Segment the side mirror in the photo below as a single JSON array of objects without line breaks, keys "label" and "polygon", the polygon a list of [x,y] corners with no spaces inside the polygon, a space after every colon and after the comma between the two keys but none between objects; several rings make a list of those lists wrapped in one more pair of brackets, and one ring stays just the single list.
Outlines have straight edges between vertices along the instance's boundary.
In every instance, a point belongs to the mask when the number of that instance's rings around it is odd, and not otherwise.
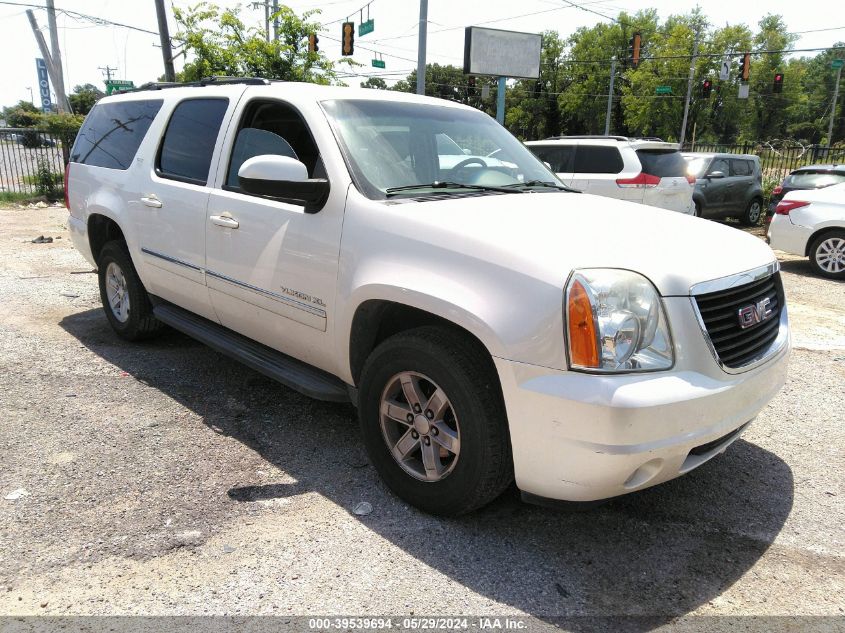
[{"label": "side mirror", "polygon": [[711,179],[715,179],[724,178],[725,176],[723,172],[721,171],[716,171],[708,173],[705,177],[705,178]]},{"label": "side mirror", "polygon": [[259,155],[245,161],[238,170],[238,177],[241,188],[248,193],[292,203],[305,203],[305,212],[314,213],[322,207],[329,195],[330,185],[327,179],[309,179],[306,166],[299,160],[289,157],[277,155]]}]

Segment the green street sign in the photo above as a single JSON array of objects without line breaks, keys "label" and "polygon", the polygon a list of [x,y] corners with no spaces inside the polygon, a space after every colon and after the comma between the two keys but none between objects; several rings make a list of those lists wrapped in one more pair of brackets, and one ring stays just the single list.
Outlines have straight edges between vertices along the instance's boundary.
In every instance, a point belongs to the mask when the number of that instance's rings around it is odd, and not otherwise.
[{"label": "green street sign", "polygon": [[384,69],[386,66],[384,60],[378,59],[373,59],[371,62],[372,66],[378,68]]},{"label": "green street sign", "polygon": [[363,36],[370,33],[374,32],[374,19],[370,19],[366,21],[359,24],[359,36]]},{"label": "green street sign", "polygon": [[106,94],[110,95],[116,92],[120,92],[130,90],[135,88],[134,82],[130,80],[122,80],[114,79],[105,81],[106,89]]},{"label": "green street sign", "polygon": [[655,90],[656,94],[659,95],[665,95],[672,94],[672,87],[670,86],[657,86]]},{"label": "green street sign", "polygon": [[835,69],[839,69],[843,67],[843,62],[844,64],[845,60],[841,59],[834,59],[831,64],[832,68]]}]

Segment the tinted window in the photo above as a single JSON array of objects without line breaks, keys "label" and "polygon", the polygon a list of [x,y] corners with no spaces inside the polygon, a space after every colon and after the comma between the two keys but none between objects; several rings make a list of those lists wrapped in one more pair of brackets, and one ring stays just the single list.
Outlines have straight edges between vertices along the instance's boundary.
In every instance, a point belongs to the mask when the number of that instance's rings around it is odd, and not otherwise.
[{"label": "tinted window", "polygon": [[575,151],[575,145],[570,146],[529,146],[529,149],[541,160],[549,164],[553,172],[560,173],[567,173],[573,171],[573,167]]},{"label": "tinted window", "polygon": [[623,162],[619,150],[615,147],[579,145],[575,154],[574,169],[574,173],[593,173],[616,174],[621,172],[623,168]]},{"label": "tinted window", "polygon": [[[679,151],[675,150],[665,150],[661,151],[649,150],[638,150],[637,153],[641,163],[643,172],[660,178],[667,177],[686,177],[687,173],[687,164]],[[711,167],[711,171],[715,168]]]},{"label": "tinted window", "polygon": [[791,188],[803,189],[820,188],[845,182],[845,173],[821,172],[798,172],[788,175],[783,184]]},{"label": "tinted window", "polygon": [[731,159],[731,176],[748,176],[752,174],[752,170],[749,161],[736,159]]},{"label": "tinted window", "polygon": [[70,157],[70,161],[101,167],[124,170],[130,166],[145,135],[162,104],[162,100],[148,100],[146,101],[128,101],[96,105],[87,117],[75,141]]},{"label": "tinted window", "polygon": [[707,173],[712,173],[717,171],[721,172],[726,177],[730,175],[730,168],[728,160],[722,158],[718,158],[713,161]]},{"label": "tinted window", "polygon": [[170,120],[161,147],[158,168],[160,176],[201,184],[206,184],[209,171],[211,159],[223,117],[228,106],[228,99],[192,99],[181,102],[175,109]]}]

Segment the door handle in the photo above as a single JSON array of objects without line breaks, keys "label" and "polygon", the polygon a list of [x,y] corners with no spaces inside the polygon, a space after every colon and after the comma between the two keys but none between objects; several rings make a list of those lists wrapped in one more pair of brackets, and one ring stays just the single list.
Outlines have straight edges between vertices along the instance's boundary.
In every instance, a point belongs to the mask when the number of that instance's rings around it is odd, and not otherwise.
[{"label": "door handle", "polygon": [[210,220],[211,220],[213,224],[226,228],[235,229],[239,229],[239,222],[227,213],[219,215],[214,215],[210,216]]},{"label": "door handle", "polygon": [[141,201],[145,206],[153,208],[161,208],[163,205],[162,201],[154,194],[148,194],[140,198]]}]

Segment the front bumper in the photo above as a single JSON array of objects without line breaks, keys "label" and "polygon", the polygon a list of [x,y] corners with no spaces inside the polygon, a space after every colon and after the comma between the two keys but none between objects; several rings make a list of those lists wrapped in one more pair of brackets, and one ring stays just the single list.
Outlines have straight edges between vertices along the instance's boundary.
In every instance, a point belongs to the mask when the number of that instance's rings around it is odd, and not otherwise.
[{"label": "front bumper", "polygon": [[[686,359],[679,357],[674,370],[650,374],[594,375],[556,370],[498,358],[494,359],[502,385],[510,426],[516,482],[521,491],[543,498],[572,501],[592,501],[613,497],[661,483],[690,471],[714,457],[735,441],[786,381],[789,350],[788,342],[759,367],[734,376],[720,371],[706,348],[689,344]],[[690,367],[691,354],[702,368]]]}]

